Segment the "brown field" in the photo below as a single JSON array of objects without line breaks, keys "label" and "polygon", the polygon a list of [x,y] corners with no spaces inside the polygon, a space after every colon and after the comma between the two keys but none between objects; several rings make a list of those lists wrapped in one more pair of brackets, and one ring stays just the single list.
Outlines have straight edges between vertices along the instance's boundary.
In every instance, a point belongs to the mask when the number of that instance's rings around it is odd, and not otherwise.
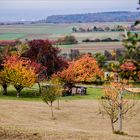
[{"label": "brown field", "polygon": [[81,52],[89,52],[93,53],[93,54],[97,52],[102,52],[103,54],[105,50],[111,51],[114,50],[124,48],[124,45],[123,47],[122,42],[97,42],[93,43],[82,43],[71,45],[62,45],[58,46],[61,48],[63,54],[64,52],[67,53],[69,52],[70,54],[71,49],[77,49]]},{"label": "brown field", "polygon": [[[50,114],[50,109],[45,103],[41,102],[37,102],[6,100],[0,100],[0,140],[23,140],[21,139],[29,140],[139,140],[140,138],[140,113],[139,113],[131,119],[124,122],[123,126],[125,132],[129,134],[124,136],[112,134],[110,124],[110,120],[105,117],[103,118],[99,113],[99,105],[98,101],[92,100],[75,100],[61,101],[61,110],[55,109],[55,120],[52,120]],[[140,106],[140,102],[138,102],[137,106]]]}]

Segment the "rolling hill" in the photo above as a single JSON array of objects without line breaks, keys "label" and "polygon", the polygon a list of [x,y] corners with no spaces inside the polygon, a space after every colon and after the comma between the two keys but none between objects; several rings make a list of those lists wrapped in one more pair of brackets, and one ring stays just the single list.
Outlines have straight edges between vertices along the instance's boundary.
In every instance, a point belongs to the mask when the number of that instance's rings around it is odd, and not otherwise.
[{"label": "rolling hill", "polygon": [[94,13],[80,14],[64,15],[55,15],[49,16],[45,19],[38,21],[40,23],[79,23],[96,22],[132,22],[137,20],[140,19],[140,12],[135,12],[123,11],[119,12],[121,11],[117,12],[108,12]]}]

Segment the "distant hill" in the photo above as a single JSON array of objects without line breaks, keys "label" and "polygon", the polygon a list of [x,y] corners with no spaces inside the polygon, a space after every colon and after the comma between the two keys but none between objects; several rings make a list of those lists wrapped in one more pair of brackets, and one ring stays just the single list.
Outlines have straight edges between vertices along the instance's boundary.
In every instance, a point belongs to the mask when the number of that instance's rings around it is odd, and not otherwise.
[{"label": "distant hill", "polygon": [[65,15],[56,15],[48,16],[46,19],[38,21],[40,23],[78,23],[95,22],[132,22],[136,20],[140,19],[140,12],[134,12],[122,11],[120,12],[109,12],[93,13],[81,14]]}]

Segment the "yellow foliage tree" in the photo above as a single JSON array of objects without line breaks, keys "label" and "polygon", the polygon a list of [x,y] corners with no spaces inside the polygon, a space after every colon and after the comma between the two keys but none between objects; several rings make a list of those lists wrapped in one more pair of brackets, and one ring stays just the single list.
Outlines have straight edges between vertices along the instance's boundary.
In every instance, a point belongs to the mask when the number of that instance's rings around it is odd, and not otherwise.
[{"label": "yellow foliage tree", "polygon": [[19,97],[21,90],[25,87],[29,87],[33,86],[34,82],[35,84],[36,77],[35,70],[34,68],[30,66],[30,61],[17,55],[15,55],[8,57],[4,62],[4,68],[2,72],[1,73],[5,78],[7,82],[11,83],[16,88],[17,92],[17,97]]},{"label": "yellow foliage tree", "polygon": [[64,90],[62,84],[63,84],[60,78],[54,75],[54,76],[51,77],[51,79],[50,83],[53,84],[54,91],[57,97],[58,107],[58,109],[60,109],[60,105],[59,104],[60,98],[62,95],[62,91]]}]

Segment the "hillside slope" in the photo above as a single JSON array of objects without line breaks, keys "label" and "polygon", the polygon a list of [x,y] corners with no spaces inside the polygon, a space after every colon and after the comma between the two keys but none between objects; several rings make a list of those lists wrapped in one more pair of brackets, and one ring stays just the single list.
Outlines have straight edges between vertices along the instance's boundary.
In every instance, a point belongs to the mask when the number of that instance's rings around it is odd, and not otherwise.
[{"label": "hillside slope", "polygon": [[124,11],[120,12],[109,12],[95,13],[81,14],[65,15],[55,15],[49,16],[45,19],[40,21],[40,22],[55,23],[78,23],[95,22],[127,22],[125,21],[130,22],[140,19],[140,12],[133,12]]}]

